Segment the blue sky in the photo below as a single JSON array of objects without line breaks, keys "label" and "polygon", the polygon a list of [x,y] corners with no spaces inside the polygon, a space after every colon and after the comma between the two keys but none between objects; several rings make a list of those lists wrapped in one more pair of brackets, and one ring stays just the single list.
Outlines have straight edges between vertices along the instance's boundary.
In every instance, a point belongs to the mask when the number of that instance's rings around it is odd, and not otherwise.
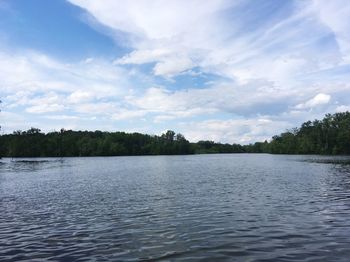
[{"label": "blue sky", "polygon": [[322,118],[324,114],[350,110],[350,3],[346,0],[279,1],[227,0],[138,0],[68,0],[0,0],[0,96],[2,101],[1,124],[4,133],[36,127],[48,132],[59,129],[124,131],[159,134],[168,129],[183,133],[191,141],[206,139],[224,142],[245,144],[266,139],[285,130],[299,125],[309,119]]}]

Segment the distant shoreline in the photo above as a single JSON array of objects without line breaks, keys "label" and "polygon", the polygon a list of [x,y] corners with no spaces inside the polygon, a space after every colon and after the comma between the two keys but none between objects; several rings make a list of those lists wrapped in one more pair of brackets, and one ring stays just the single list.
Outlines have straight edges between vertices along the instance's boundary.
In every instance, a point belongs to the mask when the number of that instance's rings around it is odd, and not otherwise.
[{"label": "distant shoreline", "polygon": [[341,154],[337,155],[325,154],[294,154],[274,153],[260,152],[256,153],[252,152],[243,152],[241,153],[204,153],[182,154],[174,154],[168,155],[164,154],[154,155],[147,154],[149,155],[116,155],[102,156],[98,155],[92,156],[64,156],[60,157],[56,156],[35,156],[17,157],[13,157],[5,156],[1,158],[0,159],[0,163],[2,159],[53,159],[76,158],[102,158],[125,157],[140,157],[151,156],[149,157],[156,156],[189,156],[212,155],[263,155],[284,156],[310,156],[323,157],[350,157],[350,154]]},{"label": "distant shoreline", "polygon": [[32,128],[26,131],[18,131],[0,136],[0,156],[5,157],[63,157],[116,156],[161,155],[219,154],[224,153],[261,153],[303,155],[350,155],[350,112],[328,114],[321,120],[308,121],[302,124],[300,128],[295,128],[273,137],[271,141],[257,142],[253,144],[246,145],[222,143],[207,140],[190,143],[182,134],[169,130],[160,136],[137,133],[90,131],[82,131],[64,130],[43,134],[39,128]]}]

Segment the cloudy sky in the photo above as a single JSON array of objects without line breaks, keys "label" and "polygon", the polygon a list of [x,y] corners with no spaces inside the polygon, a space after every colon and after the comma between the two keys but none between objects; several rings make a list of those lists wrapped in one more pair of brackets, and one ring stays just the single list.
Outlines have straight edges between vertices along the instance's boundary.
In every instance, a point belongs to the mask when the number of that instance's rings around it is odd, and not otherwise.
[{"label": "cloudy sky", "polygon": [[310,119],[322,118],[324,114],[350,110],[350,0],[310,0],[306,1],[254,0],[98,0],[0,0],[0,97],[2,101],[0,120],[3,132],[8,133],[14,130],[37,127],[47,132],[61,129],[123,131],[159,134],[168,129],[183,133],[191,141],[207,139],[223,142],[246,144],[252,142],[261,141]]}]

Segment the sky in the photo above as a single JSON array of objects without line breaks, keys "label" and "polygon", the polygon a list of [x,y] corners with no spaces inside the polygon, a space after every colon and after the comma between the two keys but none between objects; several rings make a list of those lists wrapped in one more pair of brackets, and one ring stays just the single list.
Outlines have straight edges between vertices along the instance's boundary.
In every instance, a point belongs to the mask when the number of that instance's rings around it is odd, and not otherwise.
[{"label": "sky", "polygon": [[350,110],[350,1],[346,0],[266,0],[262,1],[250,0],[98,0],[0,0],[0,99],[2,100],[0,118],[3,134],[35,127],[47,132],[61,129],[119,131],[159,134],[169,129],[182,133],[189,141],[212,140],[219,142],[246,144],[267,139],[288,129],[295,127],[308,120],[321,119],[325,114]]}]

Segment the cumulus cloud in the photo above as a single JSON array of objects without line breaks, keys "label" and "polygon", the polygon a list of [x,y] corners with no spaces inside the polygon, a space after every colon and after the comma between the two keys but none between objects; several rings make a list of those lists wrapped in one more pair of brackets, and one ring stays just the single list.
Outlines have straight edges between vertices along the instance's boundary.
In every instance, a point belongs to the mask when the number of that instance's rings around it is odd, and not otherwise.
[{"label": "cumulus cloud", "polygon": [[168,1],[158,0],[150,2],[145,0],[139,1],[102,1],[98,3],[94,1],[72,0],[72,3],[85,9],[97,19],[101,23],[117,31],[121,31],[129,34],[130,43],[135,50],[121,58],[117,59],[115,63],[124,64],[139,64],[144,63],[157,62],[153,72],[157,75],[162,75],[166,77],[171,77],[184,71],[198,64],[197,59],[204,54],[209,47],[211,50],[217,41],[222,41],[229,31],[224,28],[220,28],[222,12],[233,6],[233,2],[225,0],[216,0],[205,2],[197,0],[186,1],[182,0],[178,1],[172,0]]},{"label": "cumulus cloud", "polygon": [[[345,27],[346,23],[345,15],[349,14],[348,7],[344,10],[342,1],[334,1],[328,5],[326,1],[302,2],[288,6],[289,13],[283,9],[288,3],[279,3],[283,7],[273,15],[269,11],[247,30],[247,24],[252,23],[248,17],[242,15],[242,10],[254,12],[259,8],[265,8],[256,2],[246,1],[235,1],[217,0],[206,2],[195,0],[186,1],[182,0],[156,1],[116,1],[106,0],[97,2],[92,0],[69,0],[74,4],[84,8],[100,22],[117,32],[121,31],[129,35],[133,51],[115,61],[119,64],[131,64],[156,63],[153,70],[155,75],[167,77],[172,77],[196,66],[207,72],[212,72],[244,82],[256,78],[263,78],[285,84],[294,79],[301,73],[312,72],[325,66],[325,59],[331,65],[339,62],[342,55],[334,52],[330,56],[329,47],[316,44],[317,42],[331,34],[336,34],[338,42],[345,46],[348,31]],[[332,11],[343,9],[340,17],[331,14],[339,13]],[[273,3],[267,4],[274,8]]]},{"label": "cumulus cloud", "polygon": [[2,91],[8,93],[21,92],[25,91],[30,92],[54,91],[67,92],[73,92],[80,88],[92,92],[98,97],[110,95],[117,95],[123,92],[129,87],[125,75],[129,75],[124,70],[105,61],[98,61],[87,63],[78,63],[68,64],[52,58],[42,53],[32,51],[18,54],[10,54],[4,51],[0,52],[0,76],[2,80]]},{"label": "cumulus cloud", "polygon": [[197,122],[188,123],[182,132],[193,141],[206,140],[220,141],[230,143],[235,143],[246,144],[270,139],[277,130],[282,131],[287,128],[291,127],[290,123],[282,121],[273,121],[267,118],[258,118],[246,119],[216,120],[208,120]]},{"label": "cumulus cloud", "polygon": [[171,77],[177,74],[185,71],[192,68],[193,67],[193,63],[189,58],[185,57],[178,57],[157,63],[154,68],[154,74],[157,75]]},{"label": "cumulus cloud", "polygon": [[11,55],[4,53],[0,53],[0,77],[2,80],[1,92],[3,97],[4,106],[8,108],[25,107],[28,113],[34,113],[57,112],[65,110],[74,110],[77,104],[82,104],[93,101],[98,105],[104,99],[117,98],[129,93],[130,83],[129,85],[128,74],[121,69],[113,65],[104,61],[91,62],[88,64],[82,63],[66,64],[39,53],[30,52],[19,55]]},{"label": "cumulus cloud", "polygon": [[76,104],[78,103],[87,102],[93,99],[94,98],[94,94],[91,92],[89,92],[81,90],[76,90],[78,91],[75,91],[68,96],[67,99],[70,103]]},{"label": "cumulus cloud", "polygon": [[[182,132],[192,140],[207,139],[222,141],[246,143],[265,139],[289,127],[298,125],[305,120],[321,117],[324,113],[346,110],[349,104],[349,31],[347,24],[350,13],[348,1],[342,0],[287,1],[171,0],[100,0],[68,0],[73,4],[80,7],[113,32],[116,45],[130,50],[108,60],[89,56],[80,62],[64,62],[40,51],[0,52],[0,62],[1,94],[7,111],[27,114],[40,123],[40,117],[52,121],[51,126],[58,126],[60,121],[68,126],[80,128],[77,122],[87,128],[90,121],[97,121],[98,127],[110,130],[115,127],[131,130],[147,130],[152,133],[165,128],[172,128]],[[127,121],[146,122],[145,126],[127,126]]]},{"label": "cumulus cloud", "polygon": [[[332,89],[328,87],[313,86],[301,92],[302,87],[297,87],[293,89],[287,89],[276,87],[273,83],[265,81],[251,81],[245,84],[232,83],[223,83],[199,89],[185,89],[172,91],[163,87],[152,87],[148,89],[140,96],[131,96],[125,97],[129,104],[147,111],[159,113],[161,116],[157,117],[157,121],[171,119],[201,115],[211,115],[215,113],[228,113],[234,116],[241,115],[239,116],[250,117],[258,114],[262,115],[271,114],[271,115],[283,113],[293,108],[301,109],[313,107],[323,104],[327,104],[330,100],[330,95],[320,93],[305,103],[304,101],[316,92],[324,89],[324,91],[331,91]],[[340,89],[333,85],[333,91],[336,92],[343,89],[341,85]]]},{"label": "cumulus cloud", "polygon": [[300,104],[299,104],[295,107],[298,109],[313,108],[322,105],[328,104],[331,98],[331,96],[327,94],[319,93],[321,94],[317,94],[316,96],[309,100],[304,103]]}]

